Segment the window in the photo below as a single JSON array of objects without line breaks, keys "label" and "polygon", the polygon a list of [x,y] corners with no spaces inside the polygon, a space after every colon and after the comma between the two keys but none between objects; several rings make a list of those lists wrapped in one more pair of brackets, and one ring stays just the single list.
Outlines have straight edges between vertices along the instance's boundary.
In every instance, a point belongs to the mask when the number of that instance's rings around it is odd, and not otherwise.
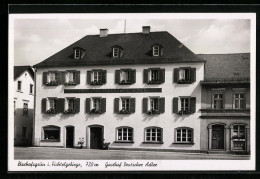
[{"label": "window", "polygon": [[162,142],[162,130],[161,128],[153,127],[151,128],[149,128],[145,129],[145,142]]},{"label": "window", "polygon": [[46,126],[44,127],[43,128],[43,140],[56,141],[60,140],[60,127],[54,126]]},{"label": "window", "polygon": [[179,68],[174,68],[174,83],[184,84],[188,84],[192,83],[196,81],[196,68],[186,67],[181,67]]},{"label": "window", "polygon": [[152,81],[156,81],[159,80],[159,70],[152,70],[150,71],[151,75],[151,79]]},{"label": "window", "polygon": [[22,138],[26,138],[27,136],[27,127],[22,127]]},{"label": "window", "polygon": [[23,104],[23,115],[28,115],[28,104],[29,103],[25,102]]},{"label": "window", "polygon": [[48,72],[43,72],[43,84],[49,86],[56,86],[61,82],[61,78],[59,77],[58,79],[58,76],[61,76],[61,72],[57,71],[50,71]]},{"label": "window", "polygon": [[160,114],[165,112],[165,98],[163,97],[151,97],[147,98],[143,98],[143,113],[145,113],[149,115],[155,115]]},{"label": "window", "polygon": [[160,47],[158,46],[154,46],[153,49],[153,56],[159,56],[160,54]]},{"label": "window", "polygon": [[21,91],[22,86],[22,82],[20,81],[18,81],[18,83],[17,90],[20,91]]},{"label": "window", "polygon": [[150,108],[149,108],[151,111],[156,110],[154,111],[158,110],[158,105],[159,107],[158,100],[159,102],[158,98],[150,98]]},{"label": "window", "polygon": [[223,109],[223,94],[213,94],[213,109]]},{"label": "window", "polygon": [[87,83],[91,85],[102,85],[106,83],[106,70],[101,70],[101,69],[99,70],[87,71]]},{"label": "window", "polygon": [[68,107],[68,109],[74,111],[75,109],[74,99],[67,99]]},{"label": "window", "polygon": [[100,104],[101,106],[100,98],[92,98],[93,104],[93,109],[96,109],[94,110],[99,111],[101,107]]},{"label": "window", "polygon": [[193,141],[193,129],[187,128],[178,128],[174,131],[176,132],[175,136],[176,134],[176,142],[179,143],[192,143]]},{"label": "window", "polygon": [[80,53],[81,55],[80,50],[81,49],[75,49],[74,54],[74,58],[76,59],[80,59]]},{"label": "window", "polygon": [[131,84],[136,82],[136,70],[134,69],[119,69],[121,70],[116,70],[115,73],[115,83],[118,84],[122,84],[120,85],[127,84]]},{"label": "window", "polygon": [[244,103],[244,93],[235,93],[234,96],[234,108],[237,109],[243,109],[245,104]]},{"label": "window", "polygon": [[181,111],[186,112],[188,112],[190,108],[190,98],[180,98],[181,104]]},{"label": "window", "polygon": [[[80,100],[79,98],[69,97],[65,99],[65,110],[62,112],[65,114],[74,114],[80,112]],[[60,109],[60,106],[59,107]]]},{"label": "window", "polygon": [[121,127],[123,128],[118,128],[117,131],[117,141],[128,142],[132,142],[133,140],[133,129],[128,127]]},{"label": "window", "polygon": [[47,102],[48,106],[47,107],[47,111],[45,111],[49,114],[53,113],[54,115],[56,112],[56,98],[47,98],[48,100],[48,104]]},{"label": "window", "polygon": [[33,84],[30,84],[30,94],[33,94]]},{"label": "window", "polygon": [[165,82],[165,69],[155,68],[151,68],[149,69],[144,69],[144,75],[143,82],[149,84],[160,84]]},{"label": "window", "polygon": [[123,98],[121,99],[122,103],[122,108],[120,108],[124,111],[129,111],[130,109],[130,99],[128,98]]},{"label": "window", "polygon": [[119,52],[120,52],[119,48],[113,48],[113,57],[119,57]]},{"label": "window", "polygon": [[180,69],[179,74],[179,80],[182,81],[190,81],[190,69]]},{"label": "window", "polygon": [[173,113],[176,113],[181,115],[186,114],[191,114],[196,112],[196,97],[192,97],[188,96],[186,97],[174,97],[173,100]]},{"label": "window", "polygon": [[76,72],[68,72],[67,75],[67,82],[70,83],[75,83],[76,81]]},{"label": "window", "polygon": [[90,114],[101,114],[106,112],[106,98],[96,97],[92,97],[94,98],[86,98],[86,112]]},{"label": "window", "polygon": [[94,71],[93,74],[93,82],[100,82],[101,80],[101,71]]},{"label": "window", "polygon": [[130,76],[130,71],[121,71],[120,80],[122,82],[129,82],[131,77]]},{"label": "window", "polygon": [[245,125],[234,125],[233,128],[233,132],[232,139],[245,139]]},{"label": "window", "polygon": [[48,75],[49,79],[48,77],[48,81],[49,83],[53,82],[57,82],[57,78],[58,74],[53,72],[50,72]]},{"label": "window", "polygon": [[123,114],[130,114],[135,112],[135,98],[127,97],[122,97],[120,98],[115,98],[114,101],[114,113]]}]

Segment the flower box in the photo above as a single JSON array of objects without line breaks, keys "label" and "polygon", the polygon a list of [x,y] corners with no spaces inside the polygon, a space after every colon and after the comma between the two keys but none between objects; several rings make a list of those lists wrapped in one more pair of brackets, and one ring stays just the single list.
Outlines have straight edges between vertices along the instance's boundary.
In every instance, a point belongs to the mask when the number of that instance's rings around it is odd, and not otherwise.
[{"label": "flower box", "polygon": [[65,86],[72,86],[77,85],[75,82],[71,81],[64,83]]},{"label": "flower box", "polygon": [[132,84],[132,82],[123,80],[122,81],[121,80],[119,84],[123,85]]},{"label": "flower box", "polygon": [[93,115],[96,114],[101,114],[101,111],[100,110],[96,110],[95,108],[93,109],[88,113]]},{"label": "flower box", "polygon": [[177,82],[180,84],[186,84],[190,83],[190,80],[187,80],[181,79]]},{"label": "flower box", "polygon": [[93,81],[92,80],[91,85],[102,85],[103,84],[102,81]]},{"label": "flower box", "polygon": [[160,80],[150,80],[146,83],[149,84],[160,84],[161,83]]},{"label": "flower box", "polygon": [[75,111],[69,108],[69,109],[66,110],[62,113],[67,114],[75,114]]},{"label": "flower box", "polygon": [[45,85],[50,86],[58,86],[58,82],[56,81],[51,81],[46,83],[45,84]]},{"label": "flower box", "polygon": [[119,111],[119,114],[130,114],[132,113],[128,110],[123,110],[123,109]]},{"label": "flower box", "polygon": [[47,110],[46,113],[49,114],[56,114],[56,113],[55,109],[51,108]]},{"label": "flower box", "polygon": [[152,110],[154,109],[150,110],[147,112],[148,115],[152,115],[159,114],[159,111],[157,110]]},{"label": "flower box", "polygon": [[191,114],[191,111],[189,110],[181,110],[177,113],[181,115],[186,114]]}]

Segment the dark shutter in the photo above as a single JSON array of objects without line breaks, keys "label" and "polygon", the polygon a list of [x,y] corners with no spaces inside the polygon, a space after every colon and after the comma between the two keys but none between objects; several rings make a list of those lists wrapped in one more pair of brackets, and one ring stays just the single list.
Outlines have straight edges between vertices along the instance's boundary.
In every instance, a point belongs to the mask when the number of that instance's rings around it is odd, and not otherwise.
[{"label": "dark shutter", "polygon": [[178,68],[174,68],[174,83],[178,83],[179,79],[179,73],[180,69]]},{"label": "dark shutter", "polygon": [[89,113],[90,111],[90,105],[91,99],[90,98],[86,98],[86,113]]},{"label": "dark shutter", "polygon": [[61,85],[65,84],[66,72],[62,71],[64,72],[61,72],[61,75],[60,84],[63,84]]},{"label": "dark shutter", "polygon": [[178,113],[178,97],[174,97],[176,98],[173,98],[173,113]]},{"label": "dark shutter", "polygon": [[191,77],[191,81],[192,83],[196,81],[196,68],[191,68],[190,71]]},{"label": "dark shutter", "polygon": [[118,113],[119,111],[119,98],[115,98],[114,101],[114,113]]},{"label": "dark shutter", "polygon": [[165,81],[165,69],[160,69],[159,72],[160,83],[164,83]]},{"label": "dark shutter", "polygon": [[107,75],[107,70],[102,70],[102,83],[105,84],[106,84],[106,75],[107,77],[106,73]]},{"label": "dark shutter", "polygon": [[57,83],[59,84],[63,84],[61,83],[62,81],[62,73],[63,72],[59,71],[55,73],[57,73]]},{"label": "dark shutter", "polygon": [[79,113],[80,111],[80,98],[75,98],[74,103],[75,101],[75,113]]},{"label": "dark shutter", "polygon": [[47,78],[48,72],[43,72],[43,84],[45,85],[47,82]]},{"label": "dark shutter", "polygon": [[130,111],[131,113],[135,113],[135,98],[130,98]]},{"label": "dark shutter", "polygon": [[143,74],[143,83],[147,83],[148,81],[148,72],[149,70],[148,69],[144,69]]},{"label": "dark shutter", "polygon": [[132,70],[131,71],[131,81],[132,83],[136,83],[136,70],[134,69]]},{"label": "dark shutter", "polygon": [[243,108],[246,109],[246,93],[242,94],[244,95],[243,102]]},{"label": "dark shutter", "polygon": [[106,112],[106,98],[101,98],[101,112],[104,113]]},{"label": "dark shutter", "polygon": [[148,111],[148,98],[143,98],[143,113],[147,113]]},{"label": "dark shutter", "polygon": [[118,84],[120,83],[120,75],[121,71],[120,70],[116,70],[115,73],[115,83]]},{"label": "dark shutter", "polygon": [[42,101],[42,113],[46,113],[46,98],[43,98]]},{"label": "dark shutter", "polygon": [[163,97],[161,98],[159,98],[159,111],[160,113],[164,113],[165,111],[165,98]]},{"label": "dark shutter", "polygon": [[196,97],[191,97],[190,100],[190,109],[191,113],[195,113],[196,111]]},{"label": "dark shutter", "polygon": [[76,81],[75,80],[76,84],[80,84],[80,71],[76,71],[75,74],[76,75],[75,79]]},{"label": "dark shutter", "polygon": [[91,77],[92,71],[87,71],[87,84],[91,84]]},{"label": "dark shutter", "polygon": [[57,98],[56,103],[56,112],[59,113],[63,113],[64,109],[64,107],[65,99],[63,98]]}]

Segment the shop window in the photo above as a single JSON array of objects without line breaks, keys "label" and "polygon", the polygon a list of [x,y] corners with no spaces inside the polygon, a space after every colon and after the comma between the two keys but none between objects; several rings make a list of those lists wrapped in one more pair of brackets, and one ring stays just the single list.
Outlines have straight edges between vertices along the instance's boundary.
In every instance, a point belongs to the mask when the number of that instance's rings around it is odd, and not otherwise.
[{"label": "shop window", "polygon": [[43,140],[54,141],[59,141],[60,139],[60,127],[54,126],[47,126],[43,127]]}]

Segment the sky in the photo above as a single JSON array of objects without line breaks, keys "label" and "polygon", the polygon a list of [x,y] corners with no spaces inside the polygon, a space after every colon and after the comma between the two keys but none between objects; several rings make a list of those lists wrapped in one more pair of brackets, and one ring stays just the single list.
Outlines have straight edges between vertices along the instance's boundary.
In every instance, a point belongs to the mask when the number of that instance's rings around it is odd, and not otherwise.
[{"label": "sky", "polygon": [[[77,19],[55,19],[45,18],[36,19],[38,18],[31,19],[15,19],[13,28],[14,44],[14,65],[33,65],[42,61],[85,36],[88,35],[95,35],[99,34],[99,29],[106,28],[109,30],[109,34],[124,33],[125,19],[85,19],[81,18]],[[142,26],[151,26],[151,32],[160,31],[167,31],[180,41],[196,54],[215,54],[238,53],[246,53],[250,52],[250,20],[246,19],[126,19],[126,33],[134,33],[142,31]]]}]

